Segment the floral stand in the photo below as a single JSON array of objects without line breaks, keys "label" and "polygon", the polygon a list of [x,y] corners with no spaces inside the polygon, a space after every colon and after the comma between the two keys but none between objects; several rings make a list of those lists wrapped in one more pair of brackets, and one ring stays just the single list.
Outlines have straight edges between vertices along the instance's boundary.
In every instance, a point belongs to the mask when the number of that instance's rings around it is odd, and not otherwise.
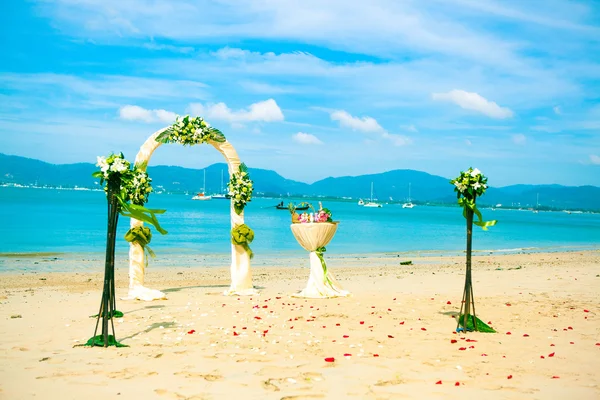
[{"label": "floral stand", "polygon": [[323,258],[324,247],[331,241],[337,229],[337,222],[323,222],[321,223],[296,223],[291,225],[292,232],[299,244],[306,250],[310,252],[310,276],[306,288],[299,292],[293,295],[294,297],[315,298],[327,298],[347,296],[351,293],[342,289],[335,279],[331,271],[328,271],[326,264]]}]

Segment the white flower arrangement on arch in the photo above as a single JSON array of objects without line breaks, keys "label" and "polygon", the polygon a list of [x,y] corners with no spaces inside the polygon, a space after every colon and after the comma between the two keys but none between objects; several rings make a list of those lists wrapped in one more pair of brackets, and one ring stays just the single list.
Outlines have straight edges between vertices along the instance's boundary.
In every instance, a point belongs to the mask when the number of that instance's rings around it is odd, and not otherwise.
[{"label": "white flower arrangement on arch", "polygon": [[201,117],[191,117],[187,115],[183,117],[178,116],[172,126],[168,128],[155,138],[158,143],[178,143],[184,145],[192,145],[204,143],[211,141],[222,143],[226,140],[222,132],[217,129],[212,127]]},{"label": "white flower arrangement on arch", "polygon": [[229,195],[234,203],[235,212],[240,215],[247,203],[251,201],[253,190],[253,182],[250,178],[246,165],[241,163],[237,171],[233,173],[228,184]]},{"label": "white flower arrangement on arch", "polygon": [[476,206],[476,197],[483,195],[486,191],[488,187],[487,183],[488,179],[476,168],[470,168],[466,171],[462,171],[458,177],[449,182],[454,185],[454,190],[457,194],[458,203],[463,209],[463,216],[467,219],[467,209],[472,210],[474,214],[478,217],[478,221],[472,221],[475,225],[480,226],[483,230],[487,230],[487,227],[496,225],[497,220],[487,221],[483,221],[481,213]]},{"label": "white flower arrangement on arch", "polygon": [[100,167],[100,171],[97,171],[92,175],[100,179],[105,191],[108,192],[108,187],[104,183],[109,181],[113,174],[118,174],[120,179],[120,190],[118,197],[124,202],[130,202],[135,205],[142,206],[147,202],[149,194],[152,192],[151,179],[146,172],[136,166],[131,170],[131,163],[125,159],[123,153],[111,154],[107,157],[101,156],[97,157],[97,163],[96,165]]}]

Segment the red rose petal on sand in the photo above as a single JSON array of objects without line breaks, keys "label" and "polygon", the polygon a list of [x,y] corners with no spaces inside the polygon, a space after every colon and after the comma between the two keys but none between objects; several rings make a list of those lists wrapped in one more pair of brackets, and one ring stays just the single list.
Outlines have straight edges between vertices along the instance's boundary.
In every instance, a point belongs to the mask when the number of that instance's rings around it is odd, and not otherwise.
[{"label": "red rose petal on sand", "polygon": [[523,337],[529,337],[529,335],[528,334],[524,334]]},{"label": "red rose petal on sand", "polygon": [[446,304],[450,305],[452,303],[449,301],[448,300]]},{"label": "red rose petal on sand", "polygon": [[582,310],[587,313],[590,311],[586,309]]},{"label": "red rose petal on sand", "polygon": [[188,331],[188,334],[192,334],[195,333],[195,330],[191,329],[193,330]]},{"label": "red rose petal on sand", "polygon": [[403,325],[404,325],[405,321],[403,321],[398,324]]},{"label": "red rose petal on sand", "polygon": [[349,353],[346,353],[345,352],[344,357],[350,357],[353,355]]},{"label": "red rose petal on sand", "polygon": [[555,353],[555,352],[551,353],[547,356],[550,357],[554,357]]},{"label": "red rose petal on sand", "polygon": [[379,357],[379,354],[373,354],[373,357]]},{"label": "red rose petal on sand", "polygon": [[474,346],[469,346],[470,349],[474,348]]},{"label": "red rose petal on sand", "polygon": [[389,307],[388,310],[389,311],[391,312],[392,311]]},{"label": "red rose petal on sand", "polygon": [[442,383],[442,381],[440,380],[436,382],[436,385],[441,385]]},{"label": "red rose petal on sand", "polygon": [[512,379],[513,376],[512,375],[508,375],[507,378],[508,379]]},{"label": "red rose petal on sand", "polygon": [[600,346],[600,342],[599,342],[594,345],[599,346]]},{"label": "red rose petal on sand", "polygon": [[511,306],[511,304],[510,303],[506,303],[506,306]]},{"label": "red rose petal on sand", "polygon": [[511,334],[510,330],[509,332],[506,332],[506,335],[511,335]]},{"label": "red rose petal on sand", "polygon": [[466,350],[466,347],[460,347],[459,350],[462,351]]},{"label": "red rose petal on sand", "polygon": [[570,342],[570,344],[574,344],[574,342]]},{"label": "red rose petal on sand", "polygon": [[326,363],[327,362],[334,362],[335,360],[335,358],[333,357],[328,357],[324,359]]},{"label": "red rose petal on sand", "polygon": [[483,353],[482,352],[481,356],[487,356],[487,354]]},{"label": "red rose petal on sand", "polygon": [[388,338],[394,338],[394,336],[390,335],[388,335]]},{"label": "red rose petal on sand", "polygon": [[460,382],[456,382],[455,385],[456,386],[460,386]]},{"label": "red rose petal on sand", "polygon": [[343,335],[343,338],[349,338],[349,335]]},{"label": "red rose petal on sand", "polygon": [[422,331],[426,331],[426,328],[422,327],[421,329]]},{"label": "red rose petal on sand", "polygon": [[336,326],[340,326],[340,324],[338,323],[336,323]]},{"label": "red rose petal on sand", "polygon": [[466,339],[466,342],[477,342],[477,340],[471,339]]},{"label": "red rose petal on sand", "polygon": [[364,321],[360,321],[360,324],[363,325],[364,323]]},{"label": "red rose petal on sand", "polygon": [[457,340],[453,339],[450,341],[452,344],[457,343]]},{"label": "red rose petal on sand", "polygon": [[553,378],[551,379],[559,379],[560,377],[555,375],[551,377]]},{"label": "red rose petal on sand", "polygon": [[254,319],[261,320],[262,318],[258,316],[255,316]]},{"label": "red rose petal on sand", "polygon": [[541,359],[545,359],[545,358],[542,354],[540,357]]},{"label": "red rose petal on sand", "polygon": [[239,336],[239,333],[238,333],[234,331],[233,334],[233,336]]}]

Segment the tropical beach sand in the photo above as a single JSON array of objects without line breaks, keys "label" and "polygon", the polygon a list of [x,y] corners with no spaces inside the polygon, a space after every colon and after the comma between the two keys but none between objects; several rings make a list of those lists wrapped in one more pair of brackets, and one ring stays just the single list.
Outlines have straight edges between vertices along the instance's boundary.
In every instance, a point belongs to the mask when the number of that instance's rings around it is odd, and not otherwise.
[{"label": "tropical beach sand", "polygon": [[[130,348],[95,348],[73,347],[91,338],[96,320],[88,317],[98,311],[102,286],[101,262],[89,273],[26,272],[2,274],[0,283],[1,325],[0,399],[148,399],[346,399],[459,398],[500,399],[599,399],[600,391],[600,251],[474,257],[473,276],[477,315],[499,331],[495,334],[455,334],[456,322],[451,316],[459,311],[464,279],[464,257],[412,258],[416,265],[400,266],[398,257],[328,257],[328,266],[352,297],[329,299],[300,299],[289,295],[304,288],[308,275],[307,260],[296,260],[296,268],[282,268],[289,260],[253,269],[255,285],[261,288],[260,296],[245,297],[221,295],[229,283],[229,269],[192,267],[148,268],[146,285],[166,291],[170,299],[151,303],[117,300],[117,308],[126,314],[115,322],[117,337]],[[127,295],[127,268],[117,268],[117,295]]]}]

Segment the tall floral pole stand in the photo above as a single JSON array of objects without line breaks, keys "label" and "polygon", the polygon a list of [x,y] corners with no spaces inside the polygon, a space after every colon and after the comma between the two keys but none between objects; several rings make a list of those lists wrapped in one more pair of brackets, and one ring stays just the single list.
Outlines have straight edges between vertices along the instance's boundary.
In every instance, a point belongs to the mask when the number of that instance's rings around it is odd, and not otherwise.
[{"label": "tall floral pole stand", "polygon": [[[167,233],[160,226],[155,214],[162,214],[165,210],[153,210],[142,207],[151,191],[150,179],[145,172],[136,167],[132,170],[128,161],[120,154],[116,155],[112,154],[108,158],[98,157],[98,164],[102,171],[95,172],[93,176],[100,178],[102,183],[106,183],[105,190],[107,194],[108,210],[108,220],[104,279],[102,296],[93,337],[86,342],[85,346],[95,346],[106,347],[110,346],[127,347],[116,340],[113,318],[124,316],[121,312],[116,309],[115,282],[114,274],[116,234],[119,214],[145,221],[152,225],[161,233]],[[146,228],[142,230],[129,230],[126,235],[128,241],[137,243],[149,251],[147,246],[151,238],[150,230]],[[97,336],[99,322],[102,321],[101,334]]]},{"label": "tall floral pole stand", "polygon": [[[457,331],[465,331],[496,332],[476,316],[473,290],[471,269],[472,265],[472,229],[474,224],[481,227],[485,231],[487,227],[495,225],[497,221],[483,221],[482,216],[476,205],[476,197],[484,194],[487,188],[487,178],[477,169],[470,168],[465,172],[461,172],[460,176],[450,181],[455,187],[459,204],[463,209],[463,215],[466,220],[466,230],[467,234],[466,249],[466,269],[465,282],[460,310],[457,323]],[[477,215],[479,221],[474,221],[474,215]]]},{"label": "tall floral pole stand", "polygon": [[[229,189],[229,194],[231,198],[231,252],[232,256],[231,265],[231,286],[224,294],[231,295],[252,295],[257,293],[253,286],[250,265],[251,253],[248,246],[253,237],[253,232],[244,222],[244,207],[252,199],[253,185],[245,166],[240,160],[236,151],[219,130],[211,126],[200,117],[183,116],[178,118],[171,126],[161,129],[150,136],[140,148],[135,161],[145,171],[148,164],[155,150],[163,144],[173,143],[189,146],[207,143],[211,145],[221,153],[227,162],[230,176]],[[166,294],[158,290],[146,287],[144,283],[146,260],[145,252],[139,244],[132,242],[130,246],[129,257],[129,294],[123,299],[130,300],[136,299],[147,301],[166,299]],[[143,227],[143,221],[131,219],[131,229]]]}]

